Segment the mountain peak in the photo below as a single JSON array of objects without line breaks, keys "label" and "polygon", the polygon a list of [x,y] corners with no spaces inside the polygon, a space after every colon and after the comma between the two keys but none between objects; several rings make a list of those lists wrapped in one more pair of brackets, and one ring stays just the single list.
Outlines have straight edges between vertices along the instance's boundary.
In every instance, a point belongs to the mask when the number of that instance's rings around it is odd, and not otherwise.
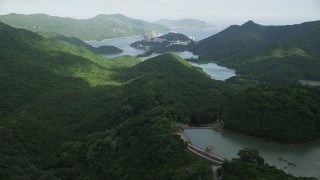
[{"label": "mountain peak", "polygon": [[249,27],[258,26],[260,25],[258,24],[257,24],[251,20],[248,21],[241,26]]},{"label": "mountain peak", "polygon": [[251,24],[255,24],[254,21],[250,20],[245,23],[246,25],[246,23]]}]

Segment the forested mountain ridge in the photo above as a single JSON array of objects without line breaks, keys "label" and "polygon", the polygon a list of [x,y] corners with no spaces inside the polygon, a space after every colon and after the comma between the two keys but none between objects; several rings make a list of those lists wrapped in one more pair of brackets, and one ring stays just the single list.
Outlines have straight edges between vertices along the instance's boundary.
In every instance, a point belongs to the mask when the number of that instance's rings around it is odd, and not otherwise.
[{"label": "forested mountain ridge", "polygon": [[71,44],[74,45],[82,47],[88,50],[97,54],[117,54],[122,52],[124,51],[114,46],[106,46],[94,47],[89,44],[85,42],[84,42],[78,38],[74,37],[68,37],[60,35],[56,33],[39,32],[37,33],[45,37],[49,38],[53,40],[59,41],[63,41]]},{"label": "forested mountain ridge", "polygon": [[272,141],[291,143],[302,143],[308,141],[312,141],[320,138],[320,112],[318,107],[320,106],[320,89],[316,88],[299,86],[289,86],[285,87],[277,86],[262,86],[248,89],[228,98],[223,107],[222,118],[224,122],[224,128],[228,130],[244,133],[253,136]]},{"label": "forested mountain ridge", "polygon": [[104,15],[99,15],[93,18],[80,20],[78,19],[67,18],[51,16],[44,14],[34,14],[30,15],[14,14],[9,14],[7,15],[0,15],[0,21],[2,22],[18,28],[23,28],[31,31],[38,32],[38,31],[53,32],[69,37],[76,37],[82,40],[102,40],[106,39],[124,37],[142,35],[147,32],[154,31],[160,32],[170,30],[166,27],[161,25],[151,23],[141,20],[136,19],[132,19],[120,14]]},{"label": "forested mountain ridge", "polygon": [[300,80],[319,80],[320,74],[320,55],[318,49],[320,45],[320,21],[308,22],[297,25],[279,26],[262,26],[250,21],[240,26],[232,26],[221,32],[204,40],[200,41],[195,51],[201,55],[200,61],[210,59],[223,65],[234,68],[239,76],[232,78],[239,80],[244,79],[260,83],[277,84],[289,84],[296,83]]},{"label": "forested mountain ridge", "polygon": [[320,27],[320,21],[308,22],[296,25],[278,26],[265,26],[257,24],[252,21],[249,21],[240,26],[233,25],[224,30],[219,33],[200,41],[199,40],[199,45],[195,47],[195,52],[213,57],[216,60],[218,60],[247,53],[253,51],[257,50],[269,44],[275,43],[285,38],[316,28]]},{"label": "forested mountain ridge", "polygon": [[[178,130],[174,123],[190,121],[190,116],[207,110],[214,99],[195,95],[203,91],[208,92],[218,99],[222,98],[218,85],[212,84],[217,89],[206,88],[197,90],[198,84],[207,87],[206,83],[196,82],[209,79],[203,75],[190,82],[184,81],[182,77],[175,79],[162,73],[152,73],[146,76],[132,77],[125,74],[126,70],[139,62],[135,57],[120,57],[112,59],[102,58],[81,47],[73,46],[67,43],[53,41],[23,29],[16,29],[0,23],[0,71],[1,91],[0,132],[1,156],[0,179],[38,178],[61,179],[75,179],[80,178],[95,179],[106,177],[117,179],[128,177],[132,179],[151,178],[157,177],[162,179],[175,178],[208,179],[212,178],[209,163],[187,151],[182,140],[175,134]],[[194,110],[187,105],[192,100],[207,105],[202,108]],[[163,57],[174,63],[176,57],[169,55]],[[191,98],[187,98],[183,93],[193,94]],[[186,69],[176,63],[176,69]],[[194,91],[188,92],[189,88],[193,87]]]},{"label": "forested mountain ridge", "polygon": [[[212,80],[201,70],[188,64],[185,60],[172,54],[166,54],[141,62],[136,58],[127,56],[110,59],[102,58],[84,48],[61,41],[52,40],[23,29],[17,29],[0,23],[0,146],[0,179],[99,179],[103,178],[122,179],[212,179],[211,163],[200,158],[188,151],[184,143],[176,133],[180,129],[176,123],[190,124],[198,124],[215,121],[220,118],[231,119],[233,114],[222,107],[229,102],[235,105],[229,111],[236,107],[238,100],[233,98],[246,87],[234,86],[230,83]],[[302,108],[303,115],[313,115],[315,111]],[[304,87],[296,93],[304,92]],[[314,124],[310,123],[307,129]],[[309,98],[304,101],[309,102]]]}]

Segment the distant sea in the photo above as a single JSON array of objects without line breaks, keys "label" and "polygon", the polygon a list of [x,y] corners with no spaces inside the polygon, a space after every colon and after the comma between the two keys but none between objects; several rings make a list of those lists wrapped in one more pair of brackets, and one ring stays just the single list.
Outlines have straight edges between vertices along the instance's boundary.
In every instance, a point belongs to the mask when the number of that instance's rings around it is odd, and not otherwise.
[{"label": "distant sea", "polygon": [[173,31],[184,34],[185,35],[191,36],[195,37],[197,41],[199,41],[216,34],[219,32],[220,32],[226,28],[209,29],[195,29],[183,28],[179,28],[177,29],[172,29],[172,31]]}]

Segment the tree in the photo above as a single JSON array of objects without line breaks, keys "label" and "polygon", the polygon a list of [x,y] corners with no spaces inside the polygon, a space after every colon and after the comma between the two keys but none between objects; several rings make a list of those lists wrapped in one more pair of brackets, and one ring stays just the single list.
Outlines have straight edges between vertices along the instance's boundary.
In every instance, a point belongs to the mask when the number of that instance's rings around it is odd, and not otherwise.
[{"label": "tree", "polygon": [[265,163],[264,164],[264,159],[262,158],[257,150],[249,148],[245,148],[241,150],[236,154],[239,156],[239,161],[244,162],[251,163],[257,165],[264,165]]}]

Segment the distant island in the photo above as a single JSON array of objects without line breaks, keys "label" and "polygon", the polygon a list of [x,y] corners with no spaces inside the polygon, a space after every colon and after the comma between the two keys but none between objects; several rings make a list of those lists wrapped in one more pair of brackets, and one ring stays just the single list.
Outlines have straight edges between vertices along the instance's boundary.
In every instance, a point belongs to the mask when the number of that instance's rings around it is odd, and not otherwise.
[{"label": "distant island", "polygon": [[206,29],[212,29],[219,28],[219,26],[214,24],[208,23],[207,22],[195,19],[188,19],[184,18],[186,19],[174,20],[162,19],[155,22],[157,24],[163,25],[167,27],[172,29],[177,28],[189,28]]},{"label": "distant island", "polygon": [[44,14],[33,14],[29,15],[17,14],[12,13],[7,15],[0,15],[0,21],[14,27],[26,29],[35,32],[43,31],[46,32],[53,32],[69,37],[76,37],[84,41],[95,40],[102,40],[114,38],[127,37],[141,35],[151,31],[160,32],[169,31],[170,29],[162,25],[151,23],[141,20],[129,18],[121,14],[99,15],[93,18],[87,19],[74,19],[65,17],[61,17],[51,16]]},{"label": "distant island", "polygon": [[152,54],[153,53],[161,53],[175,51],[183,51],[188,50],[190,46],[195,44],[196,43],[196,39],[195,38],[191,36],[187,36],[183,34],[175,32],[171,32],[163,35],[159,35],[155,33],[151,32],[152,33],[146,33],[143,40],[132,43],[130,46],[139,49],[147,50],[147,52],[139,56],[141,57],[148,56]]}]

